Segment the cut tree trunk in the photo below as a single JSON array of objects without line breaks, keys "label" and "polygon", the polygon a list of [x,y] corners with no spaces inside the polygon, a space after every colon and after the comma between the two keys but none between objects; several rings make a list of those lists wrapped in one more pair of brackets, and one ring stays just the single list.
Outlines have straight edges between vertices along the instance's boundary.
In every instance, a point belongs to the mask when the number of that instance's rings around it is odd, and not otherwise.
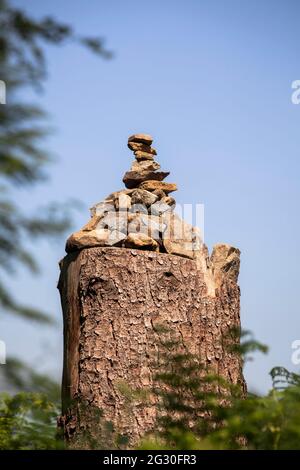
[{"label": "cut tree trunk", "polygon": [[[136,397],[133,403],[126,395],[127,389],[142,390],[150,389],[154,379],[153,361],[159,353],[159,326],[164,325],[180,341],[184,350],[200,357],[201,363],[245,391],[240,356],[227,350],[224,344],[224,338],[232,328],[240,328],[240,294],[237,282],[239,266],[239,251],[227,245],[217,245],[209,259],[205,246],[196,261],[178,256],[160,253],[120,248],[87,248],[67,255],[61,262],[61,274],[59,282],[64,321],[64,359],[62,393],[62,415],[60,422],[66,437],[74,447],[93,448],[98,430],[105,441],[109,421],[120,435],[127,435],[129,439],[128,447],[135,445],[146,432],[152,430],[156,419],[156,399],[152,395],[146,405]],[[95,423],[95,415],[100,409],[102,417]]]}]

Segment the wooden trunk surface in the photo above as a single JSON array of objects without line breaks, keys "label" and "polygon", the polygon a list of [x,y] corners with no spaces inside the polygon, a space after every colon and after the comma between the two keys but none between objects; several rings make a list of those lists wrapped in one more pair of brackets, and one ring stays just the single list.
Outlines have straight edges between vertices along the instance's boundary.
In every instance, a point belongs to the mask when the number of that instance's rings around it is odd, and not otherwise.
[{"label": "wooden trunk surface", "polygon": [[223,338],[231,328],[240,326],[240,292],[236,282],[224,272],[213,296],[208,288],[206,275],[194,260],[166,254],[120,248],[107,248],[95,247],[84,249],[66,256],[62,262],[59,284],[64,318],[64,362],[62,392],[63,410],[61,421],[64,427],[66,437],[72,440],[87,428],[84,412],[71,405],[72,400],[85,403],[87,408],[103,410],[103,420],[112,422],[119,431],[128,435],[132,446],[154,425],[156,414],[155,398],[145,405],[137,402],[128,412],[128,401],[124,395],[124,384],[134,389],[146,389],[153,384],[153,360],[159,353],[159,334],[157,326],[164,325],[181,342],[183,349],[199,356],[201,362],[231,382],[245,388],[240,359],[224,348]]}]

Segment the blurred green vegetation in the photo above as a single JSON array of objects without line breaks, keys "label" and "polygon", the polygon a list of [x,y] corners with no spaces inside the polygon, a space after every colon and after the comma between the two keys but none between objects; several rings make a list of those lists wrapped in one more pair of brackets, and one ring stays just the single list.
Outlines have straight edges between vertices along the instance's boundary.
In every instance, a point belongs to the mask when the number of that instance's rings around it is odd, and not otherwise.
[{"label": "blurred green vegetation", "polygon": [[59,411],[56,405],[48,399],[46,395],[38,393],[31,393],[21,392],[13,396],[6,394],[1,394],[0,399],[0,450],[6,449],[13,450],[28,450],[63,449],[63,441],[57,438],[56,419]]},{"label": "blurred green vegetation", "polygon": [[[155,392],[160,398],[159,411],[155,433],[148,436],[141,444],[140,449],[174,449],[181,450],[210,449],[214,450],[227,449],[274,450],[300,449],[300,410],[299,406],[300,390],[300,375],[290,372],[282,367],[275,367],[270,372],[273,382],[272,390],[264,397],[250,392],[246,396],[240,386],[230,384],[220,377],[204,370],[199,378],[199,358],[190,354],[182,354],[177,351],[176,342],[162,342],[165,348],[156,378],[157,382]],[[267,347],[254,339],[249,331],[241,334],[241,346],[235,350],[237,354],[241,354],[244,362],[251,359],[250,354],[256,351],[266,353]]]},{"label": "blurred green vegetation", "polygon": [[[300,449],[300,375],[292,373],[281,367],[272,368],[273,387],[265,397],[250,393],[246,396],[240,386],[229,384],[223,379],[201,368],[198,357],[190,354],[178,352],[176,341],[160,342],[161,351],[154,386],[148,390],[139,391],[133,390],[126,384],[120,384],[120,391],[124,396],[126,404],[125,411],[129,413],[136,399],[146,404],[150,394],[155,394],[159,400],[157,421],[151,434],[146,436],[137,448],[148,450],[161,449],[188,450],[221,449],[275,450]],[[65,448],[61,438],[57,433],[56,418],[59,414],[59,387],[52,383],[47,377],[41,378],[28,368],[26,372],[25,382],[18,385],[25,388],[27,383],[38,389],[40,393],[23,392],[12,396],[4,394],[0,395],[0,449],[61,449]],[[109,422],[104,421],[101,410],[94,408],[90,405],[78,404],[81,408],[81,432],[68,448],[93,449],[109,449],[126,448],[129,438],[121,433]],[[262,345],[254,340],[251,347],[245,349],[249,351],[262,350]],[[19,380],[18,373],[14,380]]]},{"label": "blurred green vegetation", "polygon": [[38,264],[32,253],[27,248],[28,240],[32,241],[39,237],[48,237],[63,233],[70,225],[70,204],[62,205],[51,202],[46,207],[38,208],[35,214],[29,215],[22,205],[17,205],[18,197],[17,189],[21,187],[31,188],[38,183],[46,183],[48,167],[52,160],[44,143],[49,131],[46,112],[36,104],[28,103],[22,99],[22,91],[28,88],[40,90],[47,75],[46,59],[44,49],[45,44],[60,46],[69,41],[81,44],[104,58],[109,58],[112,54],[105,49],[101,39],[77,36],[70,25],[60,23],[50,16],[37,21],[18,8],[14,8],[9,0],[0,0],[0,79],[5,82],[7,91],[7,105],[0,105],[0,304],[2,311],[19,315],[26,319],[47,323],[51,323],[51,316],[30,306],[25,306],[16,299],[9,286],[4,284],[3,273],[14,274],[19,265],[26,266],[35,273],[38,268]]}]

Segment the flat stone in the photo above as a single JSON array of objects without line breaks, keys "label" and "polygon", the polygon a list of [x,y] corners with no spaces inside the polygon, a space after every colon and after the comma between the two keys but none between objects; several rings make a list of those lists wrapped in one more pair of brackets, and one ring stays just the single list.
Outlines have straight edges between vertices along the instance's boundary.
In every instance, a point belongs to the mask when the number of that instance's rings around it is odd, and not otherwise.
[{"label": "flat stone", "polygon": [[156,195],[148,191],[141,189],[137,189],[132,193],[131,198],[132,204],[142,204],[146,206],[147,207],[155,203],[158,199]]},{"label": "flat stone", "polygon": [[152,160],[154,160],[154,156],[152,154],[140,151],[135,151],[137,152],[134,152],[135,157],[137,161]]},{"label": "flat stone", "polygon": [[131,167],[131,171],[137,171],[139,172],[144,170],[151,171],[155,171],[160,169],[160,164],[156,162],[153,160],[142,160],[140,161],[134,160]]},{"label": "flat stone", "polygon": [[159,251],[159,246],[157,242],[152,238],[142,233],[129,233],[125,240],[125,247],[130,248],[141,249],[153,251]]},{"label": "flat stone", "polygon": [[149,145],[146,145],[142,143],[132,142],[128,142],[128,145],[129,149],[135,152],[136,151],[140,151],[152,154],[153,155],[157,155],[157,154],[156,150]]},{"label": "flat stone", "polygon": [[68,239],[66,245],[66,249],[67,253],[85,248],[100,246],[120,246],[127,235],[123,233],[116,230],[109,231],[111,230],[101,228],[97,228],[97,229],[86,231],[81,230],[72,234]]},{"label": "flat stone", "polygon": [[89,247],[100,246],[105,246],[110,234],[110,230],[100,230],[94,229],[96,230],[86,231],[81,230],[72,234],[68,239],[66,243],[66,251],[67,253]]},{"label": "flat stone", "polygon": [[165,192],[166,194],[170,194],[169,193],[177,190],[177,185],[174,183],[168,183],[160,181],[150,180],[152,181],[147,180],[149,181],[142,182],[139,187],[140,189],[144,189],[150,191],[161,190]]},{"label": "flat stone", "polygon": [[169,174],[169,172],[157,172],[144,170],[140,172],[132,171],[130,171],[126,172],[123,178],[123,181],[126,187],[130,189],[138,187],[142,182],[149,180],[161,181],[166,178]]},{"label": "flat stone", "polygon": [[140,133],[141,134],[137,134],[131,135],[128,139],[128,143],[131,142],[133,142],[145,144],[151,146],[153,139],[151,135]]}]

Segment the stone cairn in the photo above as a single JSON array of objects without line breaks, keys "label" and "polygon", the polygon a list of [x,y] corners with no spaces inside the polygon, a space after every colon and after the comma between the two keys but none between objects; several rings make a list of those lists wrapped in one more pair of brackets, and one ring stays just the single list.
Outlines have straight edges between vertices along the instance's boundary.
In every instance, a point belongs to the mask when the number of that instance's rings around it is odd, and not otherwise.
[{"label": "stone cairn", "polygon": [[[64,322],[64,363],[62,393],[62,415],[59,421],[67,440],[80,449],[85,435],[98,436],[93,416],[95,409],[101,410],[104,422],[111,422],[119,434],[128,436],[130,449],[156,425],[157,401],[155,397],[143,404],[138,398],[130,407],[120,389],[120,384],[128,384],[132,390],[149,390],[155,383],[155,370],[153,360],[159,360],[161,339],[158,326],[163,325],[177,341],[181,352],[196,354],[201,364],[200,371],[207,368],[237,386],[244,394],[246,389],[240,356],[228,348],[227,338],[232,329],[240,329],[240,291],[237,283],[241,255],[238,249],[226,244],[215,245],[210,256],[197,229],[183,221],[175,212],[175,201],[169,194],[177,190],[176,184],[163,181],[170,173],[160,171],[160,166],[154,159],[157,153],[152,146],[152,136],[137,134],[128,138],[128,148],[134,152],[135,159],[123,178],[126,188],[111,194],[91,208],[91,219],[83,228],[69,237],[66,246],[67,255],[60,263],[61,272],[58,286],[60,291]],[[231,344],[238,344],[240,340],[233,335]],[[89,405],[81,409],[80,403]]]},{"label": "stone cairn", "polygon": [[120,190],[111,194],[91,208],[91,220],[80,230],[72,234],[67,241],[66,251],[70,252],[89,247],[101,246],[106,247],[112,246],[135,249],[147,250],[165,253],[196,259],[202,246],[201,239],[197,229],[186,223],[174,212],[176,201],[168,195],[177,190],[176,184],[162,181],[168,176],[169,172],[160,171],[160,165],[154,159],[157,154],[156,150],[152,147],[153,138],[146,134],[134,134],[128,138],[128,147],[134,153],[135,159],[132,163],[131,169],[124,174],[123,181],[127,189]]}]

